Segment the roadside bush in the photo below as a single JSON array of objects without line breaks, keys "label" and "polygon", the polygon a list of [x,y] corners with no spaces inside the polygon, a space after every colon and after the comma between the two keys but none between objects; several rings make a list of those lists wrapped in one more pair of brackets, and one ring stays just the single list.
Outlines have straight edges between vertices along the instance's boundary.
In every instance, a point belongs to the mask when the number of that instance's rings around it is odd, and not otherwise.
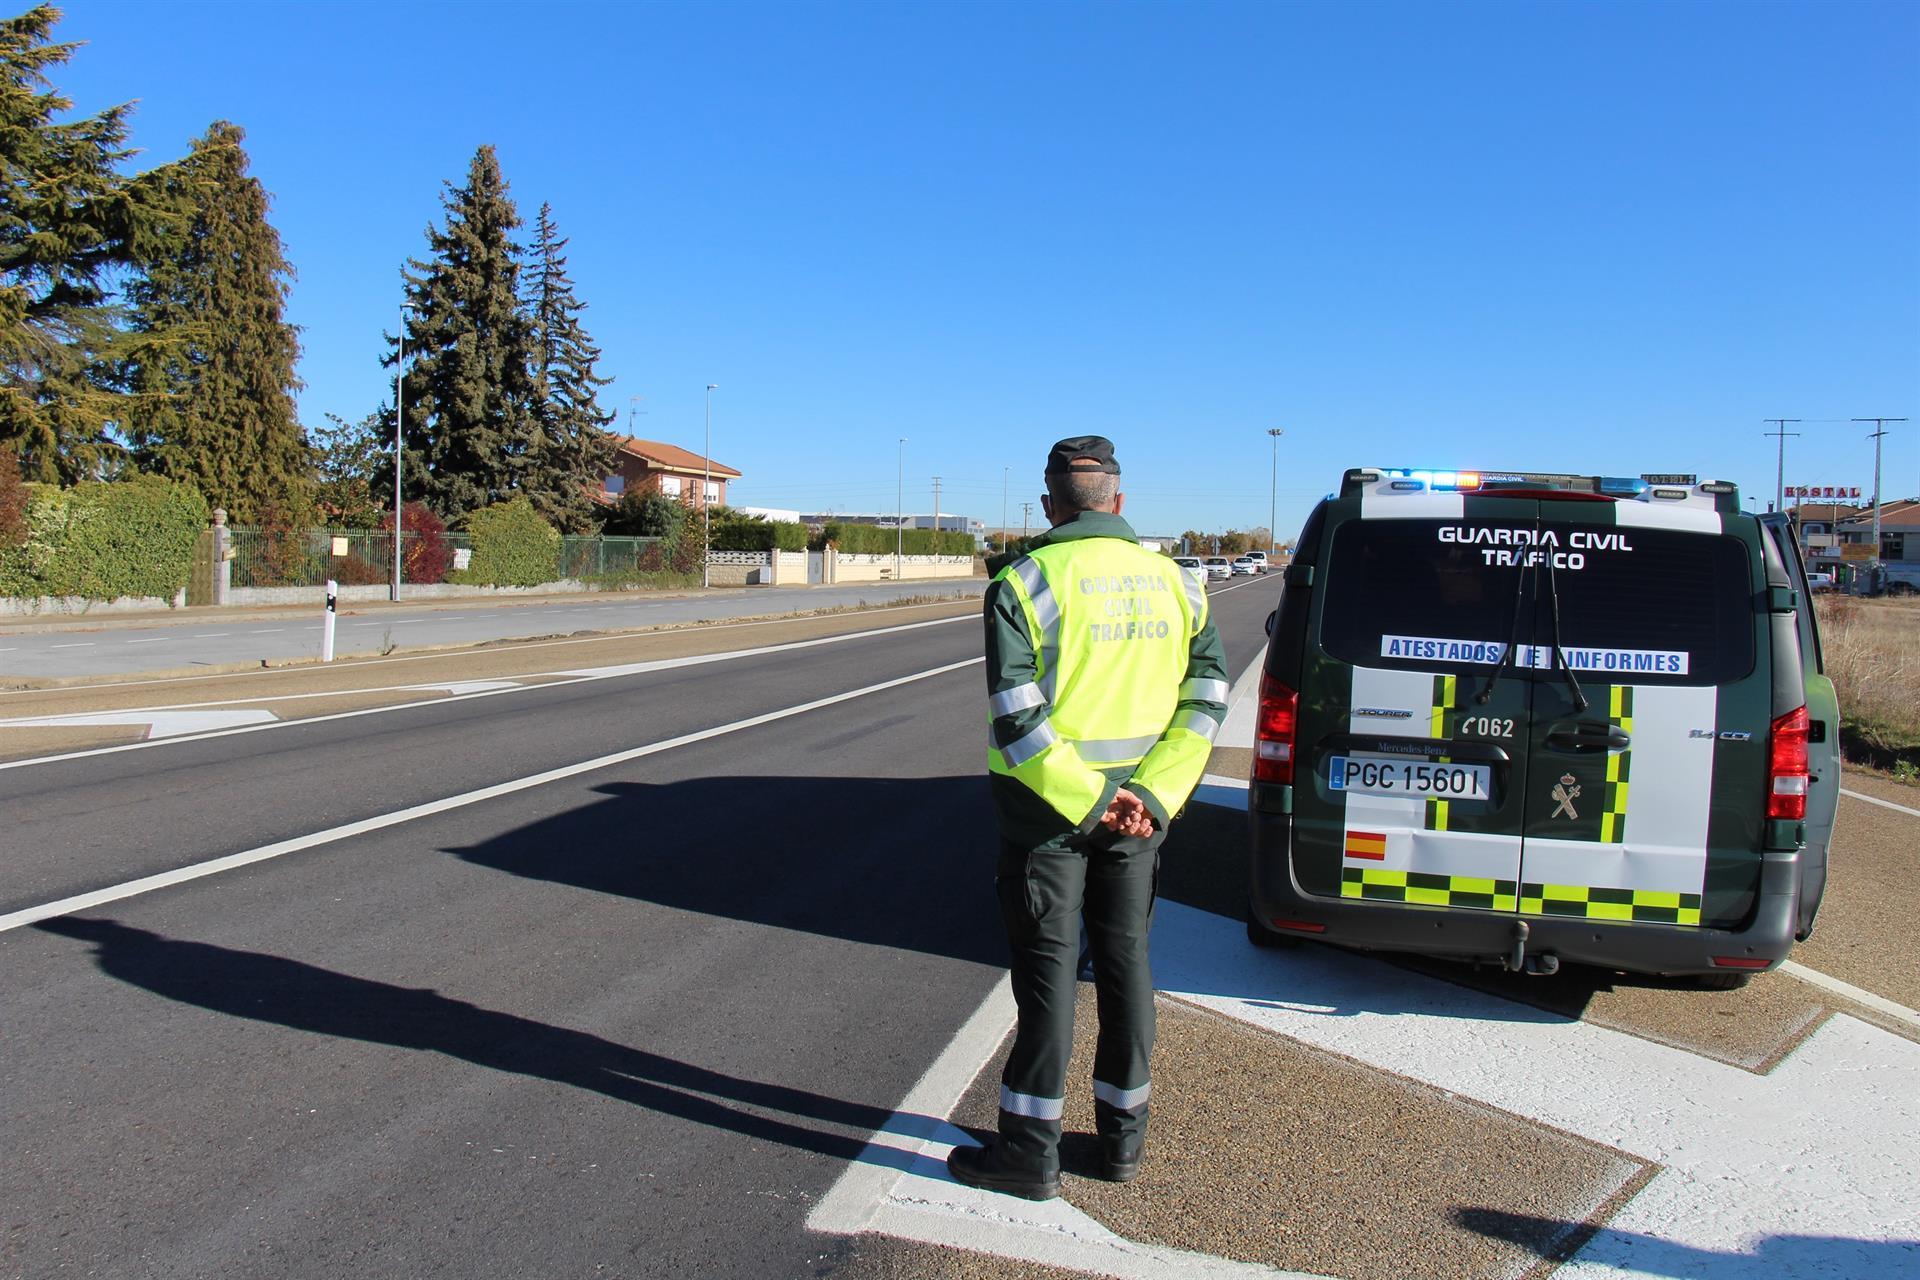
[{"label": "roadside bush", "polygon": [[498,586],[536,586],[558,578],[561,535],[539,515],[527,498],[521,497],[470,513],[466,520],[466,531],[470,535],[472,555],[468,569],[453,574],[453,581]]},{"label": "roadside bush", "polygon": [[907,555],[972,556],[977,548],[973,537],[968,533],[925,529],[897,530],[873,525],[830,522],[824,526],[822,542],[834,544],[841,552],[852,554],[894,554],[897,540],[900,553]]},{"label": "roadside bush", "polygon": [[26,512],[28,493],[19,470],[17,456],[10,450],[0,448],[0,550],[15,548],[24,544],[28,535]]},{"label": "roadside bush", "polygon": [[[446,524],[422,502],[408,502],[403,507],[402,536],[402,575],[404,583],[435,584],[445,581],[452,562],[452,545],[446,534]],[[379,527],[382,532],[392,533],[393,519],[390,511],[383,516]]]},{"label": "roadside bush", "polygon": [[209,521],[209,508],[195,487],[145,475],[125,482],[88,482],[66,490],[40,485],[27,486],[26,516],[27,536],[22,544],[0,550],[0,592],[17,596],[76,596],[99,601],[126,597],[170,597],[187,584],[198,539]]},{"label": "roadside bush", "polygon": [[799,523],[734,518],[724,523],[716,523],[712,530],[712,546],[714,550],[733,551],[765,551],[770,550],[799,551],[807,548],[807,528]]}]

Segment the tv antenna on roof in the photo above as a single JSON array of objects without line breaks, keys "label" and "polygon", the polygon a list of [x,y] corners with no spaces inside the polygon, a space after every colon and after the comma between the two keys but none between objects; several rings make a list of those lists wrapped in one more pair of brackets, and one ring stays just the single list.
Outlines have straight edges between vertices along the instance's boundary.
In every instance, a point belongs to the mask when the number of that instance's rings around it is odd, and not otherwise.
[{"label": "tv antenna on roof", "polygon": [[641,395],[630,396],[629,425],[628,436],[634,436],[635,416],[645,416],[648,412],[640,407],[645,397]]}]

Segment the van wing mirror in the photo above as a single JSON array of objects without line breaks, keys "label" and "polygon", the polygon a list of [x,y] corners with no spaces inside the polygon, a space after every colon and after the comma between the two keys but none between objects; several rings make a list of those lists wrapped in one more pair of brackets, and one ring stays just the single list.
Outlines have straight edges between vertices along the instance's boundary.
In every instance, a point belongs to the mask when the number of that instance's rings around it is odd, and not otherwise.
[{"label": "van wing mirror", "polygon": [[1271,638],[1277,621],[1277,609],[1269,612],[1265,621],[1265,633]]}]

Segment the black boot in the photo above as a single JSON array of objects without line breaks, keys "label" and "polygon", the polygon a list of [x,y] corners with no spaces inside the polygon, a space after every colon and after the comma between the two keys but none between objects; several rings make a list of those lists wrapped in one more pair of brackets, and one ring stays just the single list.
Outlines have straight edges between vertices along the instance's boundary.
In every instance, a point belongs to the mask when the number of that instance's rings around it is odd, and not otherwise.
[{"label": "black boot", "polygon": [[1102,1162],[1100,1176],[1105,1180],[1118,1183],[1129,1182],[1137,1178],[1145,1141],[1142,1136],[1137,1135],[1124,1138],[1102,1136]]},{"label": "black boot", "polygon": [[947,1166],[956,1181],[969,1186],[1037,1201],[1049,1200],[1059,1195],[1059,1176],[1057,1170],[1046,1170],[1023,1166],[1006,1159],[999,1144],[986,1147],[956,1146],[947,1157]]}]

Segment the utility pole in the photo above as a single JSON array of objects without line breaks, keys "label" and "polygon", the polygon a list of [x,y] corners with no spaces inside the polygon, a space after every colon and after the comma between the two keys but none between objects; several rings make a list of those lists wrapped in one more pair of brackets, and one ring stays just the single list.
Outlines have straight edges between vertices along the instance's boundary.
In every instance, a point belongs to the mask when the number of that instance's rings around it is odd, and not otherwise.
[{"label": "utility pole", "polygon": [[934,545],[938,546],[937,535],[940,529],[940,497],[941,477],[935,475],[932,479],[933,493],[933,531],[936,535]]},{"label": "utility pole", "polygon": [[1277,450],[1279,438],[1285,433],[1281,428],[1272,428],[1267,431],[1273,442],[1272,478],[1270,488],[1269,557],[1277,555]]},{"label": "utility pole", "polygon": [[893,578],[898,581],[903,571],[903,485],[904,445],[908,439],[901,436],[898,440],[897,453],[896,495],[896,555]]},{"label": "utility pole", "polygon": [[1031,502],[1023,502],[1023,543],[1029,535],[1029,521],[1032,504]]},{"label": "utility pole", "polygon": [[1856,422],[1873,422],[1877,430],[1869,436],[1875,442],[1875,457],[1873,491],[1872,557],[1870,564],[1875,569],[1879,568],[1881,552],[1881,459],[1882,453],[1881,440],[1887,433],[1884,426],[1886,422],[1907,422],[1906,418],[1865,417],[1852,419]]},{"label": "utility pole", "polygon": [[1789,433],[1784,431],[1784,426],[1788,423],[1799,423],[1801,419],[1770,418],[1762,420],[1775,424],[1777,430],[1762,435],[1771,435],[1779,437],[1776,482],[1776,500],[1774,511],[1784,512],[1784,439],[1790,436],[1799,437],[1801,433]]},{"label": "utility pole", "polygon": [[395,602],[401,601],[402,571],[402,483],[404,392],[404,352],[407,317],[411,305],[403,302],[400,309],[400,325],[397,340],[396,379],[396,406],[394,448],[393,557],[390,599]]}]

